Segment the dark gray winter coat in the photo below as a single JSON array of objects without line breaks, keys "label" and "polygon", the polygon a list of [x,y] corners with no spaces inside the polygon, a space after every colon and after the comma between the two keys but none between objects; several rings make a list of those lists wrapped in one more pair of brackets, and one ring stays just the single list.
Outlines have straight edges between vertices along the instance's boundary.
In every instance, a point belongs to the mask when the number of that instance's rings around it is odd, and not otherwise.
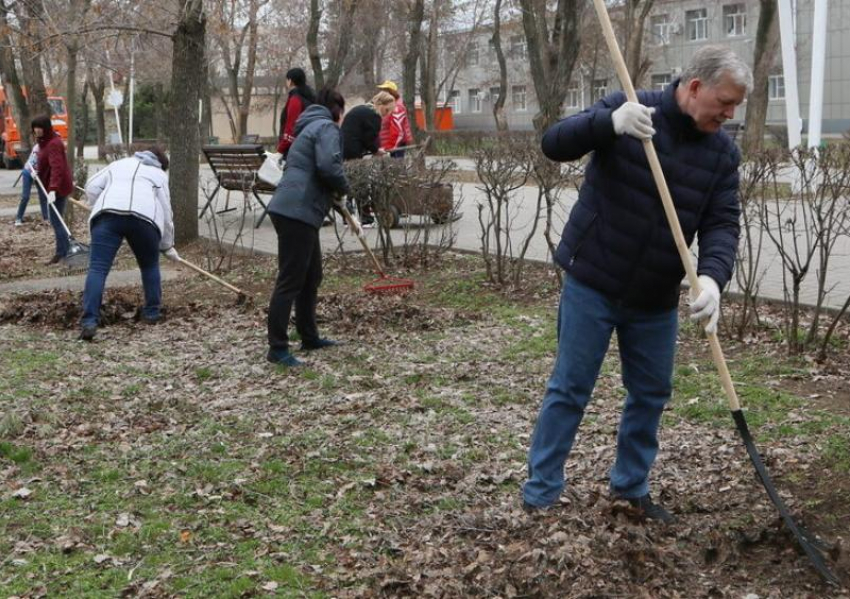
[{"label": "dark gray winter coat", "polygon": [[[564,228],[554,260],[576,279],[622,304],[647,309],[670,309],[677,305],[679,284],[684,272],[641,142],[628,135],[615,135],[611,113],[625,102],[625,95],[618,91],[579,113],[564,119],[547,130],[542,141],[542,152],[552,160],[571,161],[593,152],[578,199]],[[640,103],[657,108],[652,119],[656,134],[653,139],[687,244],[699,237],[698,273],[711,276],[722,289],[730,279],[737,249],[739,229],[738,172],[740,153],[725,131],[709,134],[698,131],[692,118],[681,111],[675,97],[676,81],[662,91],[638,92]]]},{"label": "dark gray winter coat", "polygon": [[335,194],[348,194],[349,186],[343,168],[341,137],[339,128],[332,119],[330,111],[324,106],[313,104],[298,117],[295,128],[296,138],[289,151],[283,176],[268,207],[270,213],[302,222],[319,229],[332,206],[332,199]]}]

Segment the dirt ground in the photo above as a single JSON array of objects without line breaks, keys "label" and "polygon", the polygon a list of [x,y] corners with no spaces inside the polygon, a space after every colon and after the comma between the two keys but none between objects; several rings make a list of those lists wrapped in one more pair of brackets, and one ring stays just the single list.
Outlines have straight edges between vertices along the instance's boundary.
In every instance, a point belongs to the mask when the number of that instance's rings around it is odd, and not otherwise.
[{"label": "dirt ground", "polygon": [[[615,350],[606,364],[568,465],[570,485],[556,508],[535,515],[522,512],[519,491],[525,475],[524,458],[554,350],[550,337],[557,303],[557,281],[546,268],[536,269],[523,294],[501,295],[480,281],[479,265],[470,257],[448,256],[437,269],[397,273],[417,280],[417,290],[406,296],[370,296],[359,287],[371,278],[364,262],[328,260],[319,310],[321,328],[347,344],[336,353],[308,360],[316,379],[271,369],[263,363],[265,310],[274,274],[273,258],[237,256],[224,278],[249,292],[243,305],[230,292],[192,274],[164,284],[166,322],[152,329],[138,323],[139,289],[107,290],[102,331],[93,347],[107,353],[129,347],[153,363],[159,358],[240,372],[217,380],[215,394],[202,394],[195,369],[173,378],[174,393],[215,419],[238,415],[284,435],[308,428],[317,435],[317,447],[295,447],[280,458],[303,469],[330,445],[341,467],[323,505],[309,513],[310,526],[298,532],[281,523],[268,526],[276,534],[260,535],[263,522],[251,522],[253,539],[272,555],[292,534],[326,538],[329,558],[321,567],[291,548],[286,558],[310,579],[307,591],[342,597],[850,597],[850,472],[821,449],[842,430],[850,413],[850,354],[844,345],[824,364],[788,360],[783,346],[767,331],[741,344],[724,339],[734,377],[743,381],[744,399],[769,394],[763,411],[754,406],[748,413],[764,460],[795,517],[825,542],[828,563],[842,580],[843,588],[824,585],[797,547],[756,478],[726,411],[711,421],[706,401],[723,401],[719,392],[707,390],[712,378],[698,378],[695,389],[679,387],[661,429],[661,449],[653,480],[654,493],[679,519],[669,528],[641,521],[629,507],[608,497],[607,472],[612,460],[622,397]],[[79,293],[47,292],[0,299],[0,335],[12,341],[48,336],[61,343],[73,341],[79,317]],[[50,230],[37,226],[26,244],[13,239],[6,222],[0,225],[0,261],[14,279],[47,273],[26,263],[50,238]],[[694,331],[682,331],[676,373],[702,377],[712,364],[703,340]],[[123,438],[151,436],[150,422],[116,408],[103,408],[120,423]],[[164,407],[158,430],[186,431],[192,417]],[[40,456],[55,453],[34,423],[21,434]],[[91,364],[90,345],[68,343],[63,358]],[[125,588],[125,596],[170,596],[168,581],[144,595],[141,580]],[[109,443],[87,430],[68,429],[66,442]],[[182,254],[199,262],[208,257],[208,250],[198,245]],[[15,486],[19,473],[0,469],[0,482]],[[774,421],[772,402],[788,401],[794,400]],[[356,517],[338,506],[348,500],[357,504]],[[835,337],[845,345],[850,337],[846,323]],[[363,446],[364,436],[378,435],[384,442]],[[763,368],[750,377],[742,371],[753,362]],[[108,377],[106,398],[120,395]],[[105,375],[107,365],[95,365],[91,375]],[[543,346],[536,354],[525,348],[532,341]],[[368,475],[360,473],[358,460],[369,463]],[[199,553],[192,556],[199,569],[205,558]],[[817,415],[818,429],[805,428]]]}]

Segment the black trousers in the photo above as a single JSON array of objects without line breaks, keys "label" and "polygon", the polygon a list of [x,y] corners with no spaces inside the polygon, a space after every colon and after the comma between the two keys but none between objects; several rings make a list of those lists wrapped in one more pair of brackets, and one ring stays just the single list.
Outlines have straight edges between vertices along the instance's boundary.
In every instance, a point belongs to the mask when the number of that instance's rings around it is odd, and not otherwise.
[{"label": "black trousers", "polygon": [[318,230],[308,224],[274,214],[270,215],[278,237],[278,255],[279,271],[269,305],[267,325],[269,346],[273,350],[287,350],[289,346],[288,327],[293,304],[295,308],[296,329],[304,343],[313,343],[319,340],[316,318],[317,293],[323,277],[321,250]]}]

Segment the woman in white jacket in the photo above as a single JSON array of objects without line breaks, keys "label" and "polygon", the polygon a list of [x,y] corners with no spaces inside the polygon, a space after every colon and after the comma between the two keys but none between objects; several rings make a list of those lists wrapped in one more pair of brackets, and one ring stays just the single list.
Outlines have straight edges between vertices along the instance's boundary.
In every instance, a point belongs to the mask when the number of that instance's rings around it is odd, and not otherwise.
[{"label": "woman in white jacket", "polygon": [[169,259],[176,260],[179,256],[174,248],[174,230],[167,175],[168,159],[160,149],[154,147],[128,158],[115,161],[92,177],[86,186],[86,196],[92,209],[90,214],[91,246],[90,262],[83,295],[83,309],[80,339],[91,341],[96,333],[105,282],[121,243],[126,239],[137,260],[141,273],[145,299],[142,315],[143,323],[154,324],[160,320],[161,284],[159,265],[159,251],[163,252]]}]

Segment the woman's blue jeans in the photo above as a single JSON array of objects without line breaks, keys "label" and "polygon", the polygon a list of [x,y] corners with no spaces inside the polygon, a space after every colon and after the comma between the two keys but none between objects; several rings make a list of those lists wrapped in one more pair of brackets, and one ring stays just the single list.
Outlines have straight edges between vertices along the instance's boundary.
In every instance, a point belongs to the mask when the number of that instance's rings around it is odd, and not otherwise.
[{"label": "woman's blue jeans", "polygon": [[[56,214],[52,208],[48,208],[49,220],[54,230],[55,242],[55,254],[61,257],[65,257],[68,253],[70,246],[70,242],[68,234]],[[67,201],[67,197],[56,197],[54,203],[54,207],[59,214],[64,216],[65,209]]]},{"label": "woman's blue jeans", "polygon": [[533,506],[544,507],[556,502],[565,485],[564,467],[586,407],[589,401],[613,332],[617,333],[623,381],[627,394],[618,432],[616,460],[610,473],[610,489],[615,496],[632,499],[648,493],[648,476],[658,450],[657,432],[664,407],[672,394],[672,378],[677,332],[677,310],[648,311],[625,307],[568,276],[562,291],[558,317],[558,353],[553,371],[549,379],[529,451],[527,480],[523,490],[524,500]]},{"label": "woman's blue jeans", "polygon": [[[33,181],[32,175],[27,169],[23,169],[21,177],[22,185],[22,191],[17,213],[16,220],[22,221],[30,199]],[[47,201],[41,190],[37,188],[37,192],[39,200],[42,218],[48,221],[47,205]]]},{"label": "woman's blue jeans", "polygon": [[97,216],[91,224],[91,233],[90,262],[83,295],[83,312],[81,322],[82,326],[97,326],[105,283],[116,255],[125,238],[135,256],[140,269],[145,299],[142,315],[149,320],[156,320],[160,317],[161,295],[161,282],[159,264],[159,253],[160,233],[154,225],[135,216],[104,213]]}]

